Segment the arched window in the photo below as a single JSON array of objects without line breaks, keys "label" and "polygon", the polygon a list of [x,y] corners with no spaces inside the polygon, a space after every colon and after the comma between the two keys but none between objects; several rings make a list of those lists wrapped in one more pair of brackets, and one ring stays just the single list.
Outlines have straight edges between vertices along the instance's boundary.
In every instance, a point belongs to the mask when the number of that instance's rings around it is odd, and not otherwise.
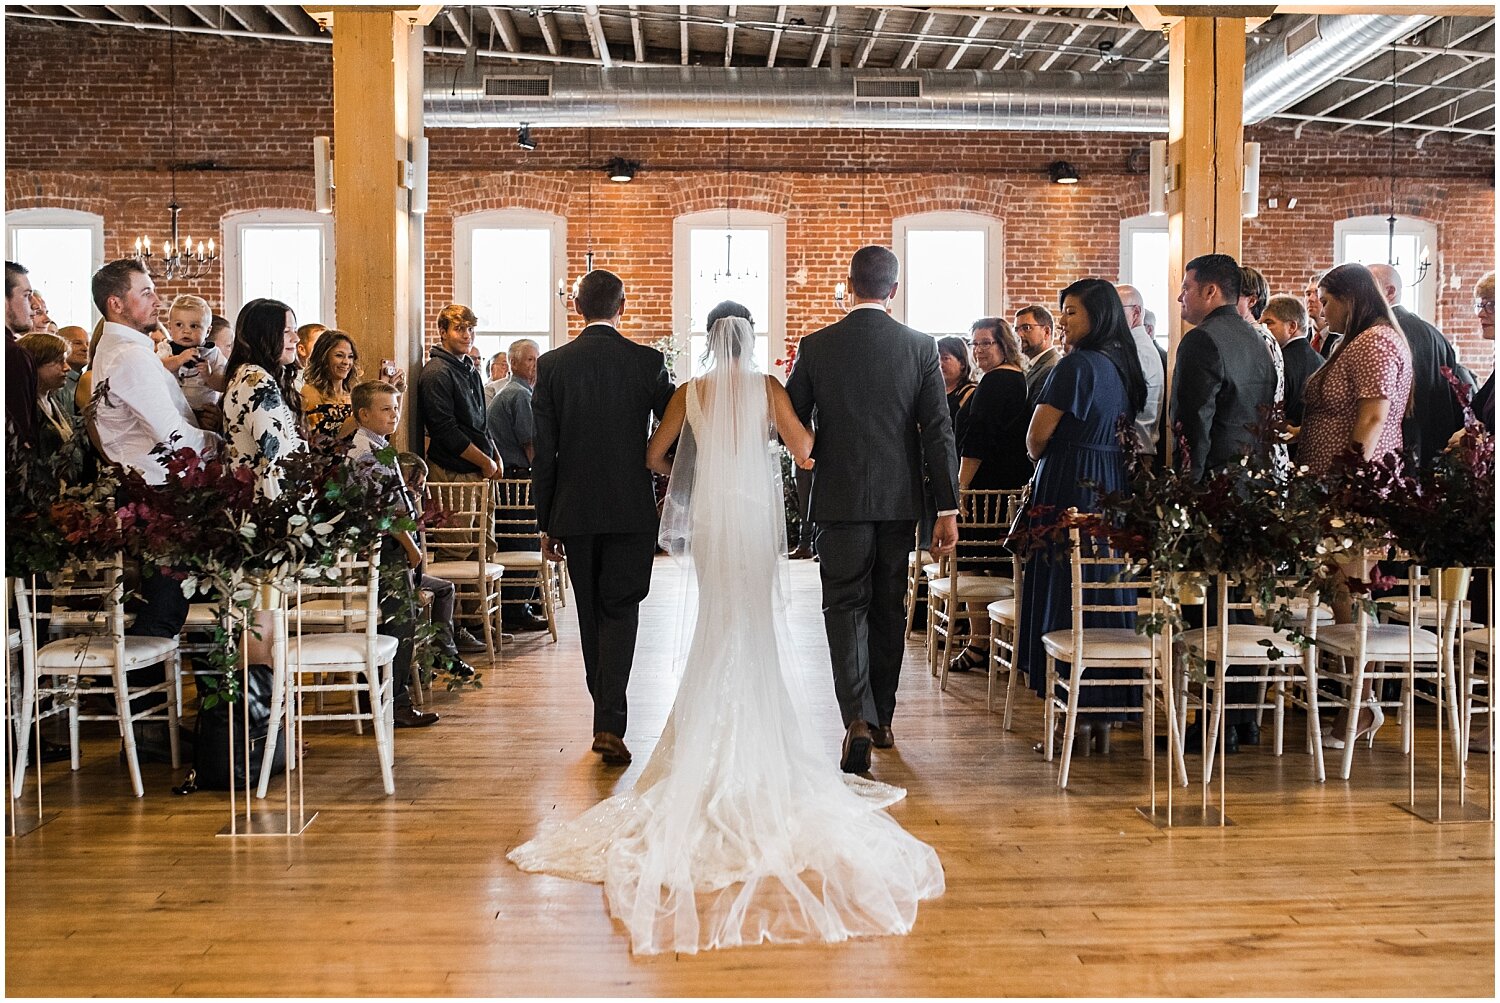
[{"label": "arched window", "polygon": [[894,224],[894,248],[901,264],[901,276],[892,309],[894,317],[913,328],[935,336],[968,334],[972,321],[996,314],[1004,304],[1004,262],[1001,221],[973,212],[930,212],[898,218]]},{"label": "arched window", "polygon": [[72,325],[91,328],[98,316],[92,302],[91,289],[92,274],[103,264],[103,217],[92,213],[61,208],[36,208],[11,211],[6,214],[7,240],[7,259],[27,267],[32,288],[46,301],[49,315],[60,327]]},{"label": "arched window", "polygon": [[223,218],[225,314],[232,321],[245,303],[258,298],[278,299],[292,308],[299,325],[314,322],[335,327],[333,221],[329,215],[294,209],[265,209],[231,213]]},{"label": "arched window", "polygon": [[1170,288],[1168,279],[1169,239],[1166,216],[1139,215],[1121,220],[1120,226],[1120,281],[1135,286],[1141,293],[1145,307],[1155,315],[1155,340],[1163,347],[1167,347],[1170,312],[1175,300],[1175,292]]},{"label": "arched window", "polygon": [[478,319],[476,342],[488,372],[487,359],[523,337],[537,342],[542,353],[550,349],[567,331],[567,301],[558,294],[566,277],[566,220],[560,216],[519,208],[508,208],[463,215],[455,221],[455,294],[457,301],[471,307]]},{"label": "arched window", "polygon": [[[1387,216],[1370,215],[1336,221],[1334,228],[1334,259],[1337,264],[1355,262],[1363,264],[1390,263],[1400,272],[1404,284],[1401,306],[1431,322],[1435,319],[1438,271],[1436,266],[1437,232],[1435,224],[1409,217],[1398,217],[1393,240]],[[1426,269],[1421,268],[1422,261],[1429,263]]]},{"label": "arched window", "polygon": [[706,318],[710,310],[725,299],[739,302],[751,311],[757,333],[755,359],[762,372],[769,372],[773,349],[778,358],[785,338],[786,222],[782,216],[758,211],[717,209],[681,215],[674,222],[673,349],[676,354],[673,373],[678,383],[702,371],[707,344]]}]

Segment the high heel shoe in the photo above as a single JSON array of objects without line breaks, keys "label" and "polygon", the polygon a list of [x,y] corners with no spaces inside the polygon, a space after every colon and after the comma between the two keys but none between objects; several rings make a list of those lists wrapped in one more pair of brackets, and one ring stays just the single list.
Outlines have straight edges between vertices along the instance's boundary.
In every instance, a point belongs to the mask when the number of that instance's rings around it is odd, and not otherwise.
[{"label": "high heel shoe", "polygon": [[987,652],[967,645],[960,654],[956,656],[949,662],[948,669],[949,673],[965,673],[984,666]]},{"label": "high heel shoe", "polygon": [[[1367,739],[1367,747],[1372,747],[1375,735],[1385,722],[1385,714],[1379,704],[1372,698],[1362,705],[1361,710],[1370,710],[1372,714],[1371,723],[1356,732],[1353,740],[1357,742],[1362,738]],[[1322,738],[1322,747],[1330,749],[1341,750],[1345,748],[1345,742],[1343,738],[1338,736],[1332,731],[1324,731]]]}]

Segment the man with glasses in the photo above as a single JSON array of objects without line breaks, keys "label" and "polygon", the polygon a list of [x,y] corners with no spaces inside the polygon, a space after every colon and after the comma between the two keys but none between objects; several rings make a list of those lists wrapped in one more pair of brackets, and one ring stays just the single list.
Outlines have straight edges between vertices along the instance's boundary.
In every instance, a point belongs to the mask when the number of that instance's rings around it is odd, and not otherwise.
[{"label": "man with glasses", "polygon": [[1016,311],[1014,327],[1025,354],[1030,361],[1026,376],[1026,383],[1028,403],[1034,408],[1039,400],[1048,375],[1062,357],[1062,352],[1054,343],[1054,318],[1048,309],[1041,305],[1031,305]]},{"label": "man with glasses", "polygon": [[[1493,346],[1495,335],[1495,272],[1491,271],[1481,278],[1475,288],[1475,312],[1480,325],[1482,338]],[[1484,424],[1492,437],[1495,433],[1494,384],[1494,371],[1473,398],[1472,405],[1475,414]]]}]

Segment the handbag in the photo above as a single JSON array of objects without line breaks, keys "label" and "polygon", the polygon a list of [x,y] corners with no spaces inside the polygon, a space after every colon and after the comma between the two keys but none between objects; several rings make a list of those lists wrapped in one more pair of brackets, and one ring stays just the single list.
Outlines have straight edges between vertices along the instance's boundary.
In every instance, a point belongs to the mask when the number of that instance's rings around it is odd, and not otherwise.
[{"label": "handbag", "polygon": [[[238,702],[219,701],[213,708],[200,708],[196,723],[193,765],[182,785],[174,793],[187,794],[196,789],[227,790],[230,785],[229,758],[229,713],[236,714],[234,785],[237,790],[246,787],[252,776],[258,780],[269,730],[274,674],[270,666],[251,664]],[[287,736],[283,734],[279,738],[272,760],[271,775],[284,773]],[[244,733],[244,714],[249,710],[249,742]]]}]

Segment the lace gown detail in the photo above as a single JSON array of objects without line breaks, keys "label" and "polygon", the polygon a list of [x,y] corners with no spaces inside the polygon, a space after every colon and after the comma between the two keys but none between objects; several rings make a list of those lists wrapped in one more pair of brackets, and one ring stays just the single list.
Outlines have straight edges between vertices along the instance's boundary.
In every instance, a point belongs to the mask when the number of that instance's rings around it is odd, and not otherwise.
[{"label": "lace gown detail", "polygon": [[906,832],[883,809],[905,796],[902,789],[839,772],[830,752],[812,740],[794,655],[785,635],[785,536],[779,468],[768,445],[765,378],[737,360],[691,386],[663,527],[664,542],[677,530],[697,580],[698,608],[675,700],[662,736],[632,791],[609,798],[571,821],[552,825],[508,856],[520,867],[603,884],[611,913],[625,925],[635,953],[679,952],[769,942],[839,941],[857,935],[906,933],[914,922],[918,901],[942,894],[943,871],[934,850]]}]

